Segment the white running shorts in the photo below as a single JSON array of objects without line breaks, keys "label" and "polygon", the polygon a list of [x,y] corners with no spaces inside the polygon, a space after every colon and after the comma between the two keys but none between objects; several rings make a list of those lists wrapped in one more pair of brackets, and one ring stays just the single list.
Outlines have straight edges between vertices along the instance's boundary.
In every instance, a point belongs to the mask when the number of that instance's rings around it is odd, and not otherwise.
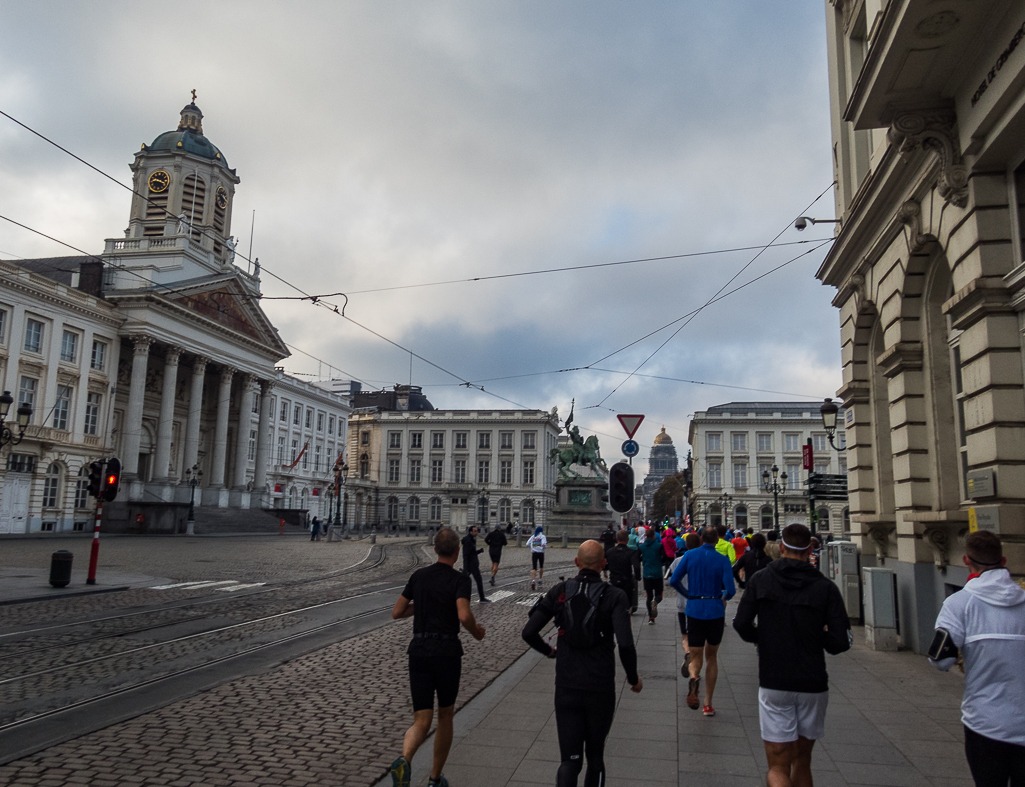
[{"label": "white running shorts", "polygon": [[759,716],[762,739],[769,742],[783,743],[796,741],[799,736],[811,740],[816,740],[824,736],[824,726],[828,700],[828,692],[808,693],[759,688]]}]

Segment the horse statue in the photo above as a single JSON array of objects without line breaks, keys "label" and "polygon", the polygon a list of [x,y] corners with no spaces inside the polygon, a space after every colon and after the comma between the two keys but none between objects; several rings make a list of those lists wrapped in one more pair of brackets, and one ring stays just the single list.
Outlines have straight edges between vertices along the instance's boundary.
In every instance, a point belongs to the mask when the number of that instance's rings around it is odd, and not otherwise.
[{"label": "horse statue", "polygon": [[576,425],[567,431],[571,440],[571,445],[564,448],[554,448],[550,450],[550,460],[558,463],[559,475],[564,478],[582,477],[580,473],[572,469],[571,465],[589,466],[595,475],[601,475],[602,471],[607,471],[607,467],[600,455],[599,445],[597,437],[592,435],[585,440],[581,437]]}]

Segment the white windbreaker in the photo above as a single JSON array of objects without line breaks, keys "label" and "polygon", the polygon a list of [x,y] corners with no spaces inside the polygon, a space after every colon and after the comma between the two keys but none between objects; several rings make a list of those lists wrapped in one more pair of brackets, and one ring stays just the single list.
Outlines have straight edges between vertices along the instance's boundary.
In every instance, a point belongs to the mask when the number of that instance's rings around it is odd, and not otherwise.
[{"label": "white windbreaker", "polygon": [[[968,582],[964,588],[946,599],[934,625],[949,630],[953,642],[961,651],[964,658],[965,686],[962,707],[962,721],[966,727],[987,738],[1025,746],[1025,654],[1025,591],[1014,582],[1006,568],[987,571]],[[932,663],[943,671],[949,669],[956,660],[951,658]]]}]

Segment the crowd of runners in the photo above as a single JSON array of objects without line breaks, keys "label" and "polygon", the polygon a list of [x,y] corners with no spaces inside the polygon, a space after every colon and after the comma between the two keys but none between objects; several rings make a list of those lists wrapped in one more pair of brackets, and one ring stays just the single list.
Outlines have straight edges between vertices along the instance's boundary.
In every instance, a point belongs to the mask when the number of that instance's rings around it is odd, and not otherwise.
[{"label": "crowd of runners", "polygon": [[[686,706],[713,718],[718,652],[724,636],[727,606],[739,587],[744,591],[731,624],[742,639],[757,646],[759,667],[759,722],[768,765],[768,787],[812,787],[812,747],[824,734],[829,691],[825,654],[839,654],[851,648],[853,636],[840,591],[818,571],[818,540],[802,524],[790,524],[776,537],[712,526],[700,529],[648,526],[608,530],[581,545],[574,560],[579,573],[555,584],[534,603],[521,636],[528,645],[555,662],[554,706],[561,760],[556,775],[557,787],[576,787],[586,759],[585,787],[605,786],[604,750],[617,705],[616,652],[631,691],[643,691],[630,615],[638,610],[639,586],[644,588],[647,625],[656,625],[666,581],[676,593],[676,610],[685,656],[681,671],[688,684]],[[948,669],[962,657],[967,684],[963,709],[967,758],[978,787],[1025,786],[1025,684],[1018,675],[1025,652],[1025,592],[1007,574],[1000,539],[982,530],[967,537],[965,563],[973,572],[965,589],[948,597],[937,621],[937,637],[928,655],[939,669]],[[393,618],[414,617],[413,638],[408,649],[414,723],[406,733],[402,753],[390,768],[394,787],[410,787],[411,759],[430,731],[437,694],[438,720],[429,785],[448,787],[442,771],[452,742],[452,722],[461,669],[460,626],[478,641],[486,635],[470,609],[472,577],[484,602],[475,527],[461,540],[453,530],[443,527],[434,540],[438,562],[413,574],[394,607]],[[539,527],[528,543],[532,553],[531,587],[541,587],[546,540]],[[504,537],[487,540],[496,574]],[[453,568],[463,546],[464,571]],[[546,638],[543,632],[552,620],[556,625]]]}]

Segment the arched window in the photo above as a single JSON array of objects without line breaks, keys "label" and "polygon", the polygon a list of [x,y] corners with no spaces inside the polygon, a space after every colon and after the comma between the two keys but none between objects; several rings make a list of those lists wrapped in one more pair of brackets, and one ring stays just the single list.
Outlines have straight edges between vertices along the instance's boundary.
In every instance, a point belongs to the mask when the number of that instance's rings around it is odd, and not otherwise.
[{"label": "arched window", "polygon": [[499,501],[498,514],[498,519],[500,523],[505,523],[511,521],[511,501],[507,498],[503,498]]},{"label": "arched window", "polygon": [[76,482],[74,505],[74,509],[87,509],[89,506],[88,483],[88,477],[89,469],[87,465],[83,465],[79,470]]},{"label": "arched window", "polygon": [[397,497],[392,496],[387,499],[386,518],[389,523],[397,521],[399,517],[399,505]]},{"label": "arched window", "polygon": [[760,511],[760,526],[762,530],[769,530],[773,529],[774,523],[773,510],[772,506],[764,505]]},{"label": "arched window", "polygon": [[420,519],[420,501],[418,497],[409,497],[407,504],[408,519],[409,521],[418,522]]},{"label": "arched window", "polygon": [[429,503],[429,521],[434,522],[440,522],[442,517],[442,502],[440,498],[434,496]]},{"label": "arched window", "polygon": [[748,510],[746,506],[742,504],[735,507],[734,525],[735,529],[745,530],[748,526]]},{"label": "arched window", "polygon": [[51,463],[48,467],[44,482],[42,508],[56,508],[60,483],[60,466],[56,463]]},{"label": "arched window", "polygon": [[818,517],[818,523],[817,530],[830,530],[830,513],[829,508],[823,507],[818,509],[817,513]]},{"label": "arched window", "polygon": [[535,504],[533,500],[530,499],[523,501],[521,508],[522,518],[522,524],[526,526],[534,526],[535,522]]},{"label": "arched window", "polygon": [[842,512],[842,528],[844,533],[851,533],[851,528],[850,513],[848,508],[844,508]]}]

